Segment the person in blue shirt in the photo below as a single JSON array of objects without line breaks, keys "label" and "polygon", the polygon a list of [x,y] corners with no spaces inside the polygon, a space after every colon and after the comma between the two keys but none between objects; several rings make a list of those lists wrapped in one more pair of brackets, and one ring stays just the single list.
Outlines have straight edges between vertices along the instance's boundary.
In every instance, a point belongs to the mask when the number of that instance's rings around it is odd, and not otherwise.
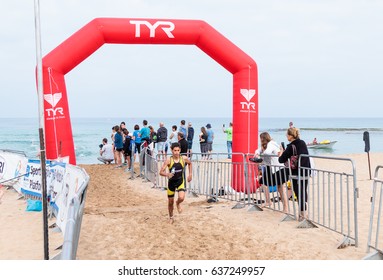
[{"label": "person in blue shirt", "polygon": [[211,128],[211,124],[209,122],[206,126],[207,130],[207,144],[208,158],[206,159],[211,159],[211,155],[213,148],[214,132]]},{"label": "person in blue shirt", "polygon": [[143,142],[149,143],[150,141],[150,130],[148,126],[147,127],[148,123],[147,120],[143,120],[143,126],[140,131],[141,143],[145,143]]},{"label": "person in blue shirt", "polygon": [[185,120],[181,120],[179,129],[180,130],[178,131],[183,133],[183,138],[186,139],[187,139],[187,129],[185,123],[186,123]]},{"label": "person in blue shirt", "polygon": [[134,127],[133,137],[132,137],[134,141],[135,146],[134,147],[134,160],[135,162],[136,153],[140,154],[141,150],[141,137],[140,128],[138,124],[137,123]]},{"label": "person in blue shirt", "polygon": [[122,134],[118,125],[116,125],[115,128],[116,134],[115,132],[114,139],[114,144],[116,159],[116,164],[117,164],[116,168],[121,168],[122,166],[122,162],[121,157],[122,159],[123,145],[123,138]]}]

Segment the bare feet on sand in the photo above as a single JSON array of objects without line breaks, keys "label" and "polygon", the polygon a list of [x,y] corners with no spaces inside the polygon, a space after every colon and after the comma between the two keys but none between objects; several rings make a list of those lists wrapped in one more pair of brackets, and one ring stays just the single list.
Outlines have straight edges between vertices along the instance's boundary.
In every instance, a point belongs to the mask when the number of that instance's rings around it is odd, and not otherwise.
[{"label": "bare feet on sand", "polygon": [[169,224],[173,224],[174,222],[174,217],[170,217],[169,220]]}]

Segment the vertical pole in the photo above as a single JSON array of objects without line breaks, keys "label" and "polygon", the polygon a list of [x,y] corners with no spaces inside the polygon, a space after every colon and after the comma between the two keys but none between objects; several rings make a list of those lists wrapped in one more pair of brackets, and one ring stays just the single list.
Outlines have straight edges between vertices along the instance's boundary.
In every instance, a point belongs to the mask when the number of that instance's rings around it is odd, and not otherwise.
[{"label": "vertical pole", "polygon": [[39,129],[40,151],[41,172],[42,188],[43,219],[43,224],[44,246],[44,259],[49,260],[48,220],[47,201],[47,194],[46,171],[46,159],[44,137],[44,109],[43,86],[42,63],[41,36],[40,30],[40,9],[39,0],[35,0],[34,4],[35,18],[35,31],[36,49],[37,71],[37,89],[38,97]]},{"label": "vertical pole", "polygon": [[370,159],[369,152],[367,152],[368,157],[368,161],[369,169],[370,180],[372,180],[371,171]]}]

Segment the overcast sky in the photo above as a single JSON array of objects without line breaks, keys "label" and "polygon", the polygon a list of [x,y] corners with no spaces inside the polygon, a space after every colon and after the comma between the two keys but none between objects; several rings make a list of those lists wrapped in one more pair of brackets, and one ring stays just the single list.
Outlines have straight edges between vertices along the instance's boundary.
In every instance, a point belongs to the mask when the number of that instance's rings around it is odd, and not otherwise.
[{"label": "overcast sky", "polygon": [[[287,0],[192,0],[188,1],[126,0],[40,0],[43,56],[48,53],[80,28],[96,17],[198,19],[206,21],[255,60],[258,65],[259,77],[259,113],[261,117],[342,117],[361,116],[382,117],[383,63],[383,1],[373,0],[323,0],[319,1]],[[230,117],[232,113],[232,75],[195,46],[121,45],[105,45],[65,76],[72,117]],[[36,60],[34,17],[34,0],[24,1],[2,1],[0,23],[0,117],[37,117],[37,100],[34,71]]]}]

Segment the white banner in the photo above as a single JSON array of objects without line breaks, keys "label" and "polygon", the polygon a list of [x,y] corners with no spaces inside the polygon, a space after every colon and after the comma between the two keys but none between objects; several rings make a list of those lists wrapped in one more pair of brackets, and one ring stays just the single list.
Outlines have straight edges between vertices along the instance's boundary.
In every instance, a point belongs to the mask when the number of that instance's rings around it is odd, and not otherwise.
[{"label": "white banner", "polygon": [[17,192],[21,193],[21,189],[23,182],[23,178],[20,176],[26,173],[26,168],[28,160],[24,154],[22,153],[13,152],[4,150],[0,150],[0,184],[13,187]]},{"label": "white banner", "polygon": [[[81,195],[89,179],[89,177],[82,168],[61,162],[51,161],[46,161],[47,187],[47,197],[56,219],[56,223],[64,235],[68,211],[69,204],[72,199]],[[11,186],[17,190],[20,194],[37,199],[42,199],[41,163],[39,159],[27,159],[24,154],[10,151],[0,150],[0,184],[4,181],[3,185],[7,186]]]},{"label": "white banner", "polygon": [[[64,235],[65,231],[65,228],[68,212],[69,203],[73,198],[78,196],[82,190],[81,188],[88,179],[88,175],[79,167],[61,162],[47,161],[46,173],[47,175],[47,191],[48,199],[56,217],[56,223]],[[26,170],[26,174],[24,178],[24,184],[22,188],[22,192],[23,194],[41,199],[42,189],[41,177],[40,160],[33,160],[29,159]]]},{"label": "white banner", "polygon": [[66,171],[64,177],[64,181],[63,188],[60,194],[57,198],[55,203],[56,203],[58,210],[56,223],[60,228],[65,233],[65,228],[68,212],[69,203],[74,197],[78,197],[82,192],[86,182],[88,181],[88,176],[83,169],[76,166],[71,165],[67,164],[66,167]]}]

